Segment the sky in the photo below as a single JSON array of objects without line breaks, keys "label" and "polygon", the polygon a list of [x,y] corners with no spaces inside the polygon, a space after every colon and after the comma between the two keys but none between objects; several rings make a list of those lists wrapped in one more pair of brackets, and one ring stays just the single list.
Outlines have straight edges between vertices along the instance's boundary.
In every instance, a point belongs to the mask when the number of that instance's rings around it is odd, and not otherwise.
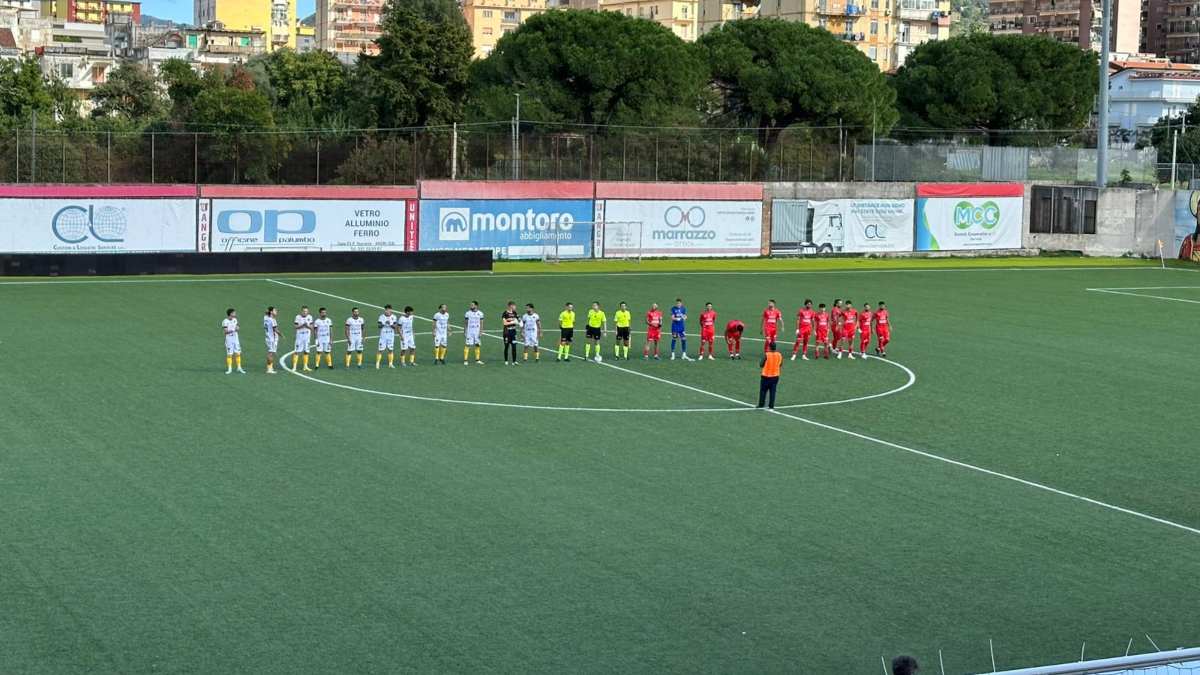
[{"label": "sky", "polygon": [[[142,0],[142,13],[183,23],[192,23],[194,0]],[[298,0],[297,11],[297,16],[302,19],[313,13],[316,0]]]}]

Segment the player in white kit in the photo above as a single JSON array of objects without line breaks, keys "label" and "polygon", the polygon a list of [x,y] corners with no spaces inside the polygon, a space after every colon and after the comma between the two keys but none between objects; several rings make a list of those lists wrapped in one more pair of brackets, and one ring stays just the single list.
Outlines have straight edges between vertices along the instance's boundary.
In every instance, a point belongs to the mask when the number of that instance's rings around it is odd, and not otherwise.
[{"label": "player in white kit", "polygon": [[277,309],[273,306],[269,306],[266,310],[263,322],[267,354],[266,371],[267,374],[275,374],[274,365],[279,342],[281,335],[278,327],[277,314]]},{"label": "player in white kit", "polygon": [[246,372],[242,369],[240,339],[238,333],[238,321],[235,308],[228,308],[226,317],[222,322],[226,353],[227,375],[232,373],[235,361],[237,372],[244,374]]},{"label": "player in white kit", "polygon": [[314,323],[316,332],[316,368],[320,368],[323,354],[326,365],[329,369],[333,369],[332,352],[332,319],[328,316],[326,308],[322,307],[318,309],[318,316]]},{"label": "player in white kit", "polygon": [[300,312],[294,319],[295,335],[295,340],[293,356],[293,370],[297,370],[297,361],[303,358],[303,371],[310,372],[309,363],[309,349],[313,319],[307,306],[302,306]]},{"label": "player in white kit", "polygon": [[438,306],[438,310],[433,316],[435,363],[444,365],[448,344],[448,339],[450,332],[450,316],[445,303]]},{"label": "player in white kit", "polygon": [[523,330],[523,341],[524,345],[523,360],[528,361],[531,350],[536,362],[540,361],[540,352],[539,345],[541,330],[540,316],[536,313],[533,303],[527,303],[525,307],[526,311],[520,318],[521,325]]},{"label": "player in white kit", "polygon": [[469,365],[469,354],[471,347],[474,347],[475,363],[479,365],[483,365],[481,358],[481,338],[484,314],[479,309],[478,301],[473,301],[465,314],[466,324],[465,330],[464,365]]},{"label": "player in white kit", "polygon": [[379,317],[377,322],[380,330],[378,341],[378,351],[376,359],[376,369],[380,369],[383,353],[387,353],[389,368],[394,368],[394,354],[395,332],[398,316],[394,314],[391,304],[386,304],[383,313]]},{"label": "player in white kit", "polygon": [[415,357],[416,353],[414,331],[414,323],[415,317],[413,314],[414,308],[410,306],[406,306],[403,312],[398,319],[399,334],[400,342],[400,354],[402,366],[416,366]]},{"label": "player in white kit", "polygon": [[347,346],[345,358],[345,364],[348,369],[351,365],[352,354],[357,356],[357,365],[359,369],[363,368],[363,345],[364,337],[363,328],[365,320],[360,314],[359,308],[353,307],[351,316],[345,321],[345,335]]}]

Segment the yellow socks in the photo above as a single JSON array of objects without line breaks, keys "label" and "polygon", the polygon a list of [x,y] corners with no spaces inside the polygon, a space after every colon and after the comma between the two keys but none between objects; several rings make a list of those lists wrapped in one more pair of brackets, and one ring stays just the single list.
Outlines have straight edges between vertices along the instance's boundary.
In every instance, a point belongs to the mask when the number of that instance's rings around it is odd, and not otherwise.
[{"label": "yellow socks", "polygon": [[393,367],[394,363],[394,352],[388,352],[388,365]]},{"label": "yellow socks", "polygon": [[411,364],[415,364],[415,352],[409,354],[408,359],[409,363]]},{"label": "yellow socks", "polygon": [[357,364],[358,366],[362,366],[364,357],[362,352],[360,351],[361,352],[357,352]]},{"label": "yellow socks", "polygon": [[381,364],[383,355],[381,351],[380,353],[377,353],[376,360],[376,367],[378,368]]},{"label": "yellow socks", "polygon": [[481,359],[481,347],[476,345],[475,350],[475,357],[476,361],[482,360]]},{"label": "yellow socks", "polygon": [[347,352],[345,356],[345,365],[348,369],[351,365],[351,362],[352,356],[350,352]]},{"label": "yellow socks", "polygon": [[585,343],[585,358],[590,358],[591,350],[591,346],[593,346],[589,343]]},{"label": "yellow socks", "polygon": [[463,355],[464,361],[468,361],[469,359],[470,348],[468,347],[464,347],[464,350]]},{"label": "yellow socks", "polygon": [[232,369],[233,357],[231,356],[227,356],[226,358],[227,370]]},{"label": "yellow socks", "polygon": [[303,366],[306,370],[309,368],[310,358],[309,354],[306,351],[303,355]]},{"label": "yellow socks", "polygon": [[240,353],[235,355],[235,360],[237,369],[241,369],[242,367],[242,357]]}]

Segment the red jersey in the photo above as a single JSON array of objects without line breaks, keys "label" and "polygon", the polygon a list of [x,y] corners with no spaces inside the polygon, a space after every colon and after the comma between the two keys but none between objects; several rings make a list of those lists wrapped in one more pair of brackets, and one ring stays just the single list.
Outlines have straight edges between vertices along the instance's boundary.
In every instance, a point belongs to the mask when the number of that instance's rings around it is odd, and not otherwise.
[{"label": "red jersey", "polygon": [[744,331],[745,327],[744,323],[738,320],[733,320],[728,322],[725,328],[725,336],[740,336]]},{"label": "red jersey", "polygon": [[829,314],[825,312],[820,312],[815,315],[816,325],[818,331],[828,331],[830,324],[830,320],[831,318]]},{"label": "red jersey", "polygon": [[873,317],[873,313],[869,310],[864,310],[858,314],[858,318],[859,328],[861,332],[865,333],[869,332]]},{"label": "red jersey", "polygon": [[813,326],[814,319],[816,316],[816,312],[811,309],[806,308],[800,310],[797,315],[797,322],[799,329],[804,332],[810,332]]},{"label": "red jersey", "polygon": [[831,309],[831,317],[833,325],[838,325],[842,319],[844,313],[841,307],[836,306]]},{"label": "red jersey", "polygon": [[874,314],[874,320],[878,329],[883,329],[885,330],[889,328],[889,315],[887,309],[879,309]]},{"label": "red jersey", "polygon": [[714,330],[717,317],[717,312],[710,310],[706,310],[700,314],[700,322],[701,328],[709,331]]},{"label": "red jersey", "polygon": [[662,312],[659,310],[649,310],[646,315],[646,321],[648,326],[652,328],[659,328],[662,324]]},{"label": "red jersey", "polygon": [[769,333],[776,333],[778,325],[782,318],[782,313],[778,308],[772,309],[769,308],[764,310],[762,315],[763,321],[764,332]]},{"label": "red jersey", "polygon": [[842,311],[843,325],[844,329],[847,328],[853,329],[857,320],[857,312],[852,308]]}]

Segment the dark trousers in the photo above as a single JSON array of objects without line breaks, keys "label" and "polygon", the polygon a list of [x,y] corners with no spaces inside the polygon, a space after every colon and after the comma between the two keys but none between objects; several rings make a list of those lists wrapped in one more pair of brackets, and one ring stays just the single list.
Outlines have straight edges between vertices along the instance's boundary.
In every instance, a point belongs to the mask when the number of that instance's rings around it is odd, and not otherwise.
[{"label": "dark trousers", "polygon": [[769,393],[769,402],[766,406],[774,410],[777,389],[779,381],[779,376],[772,377],[762,376],[760,382],[760,387],[758,403],[757,407],[762,408],[768,400]]}]

